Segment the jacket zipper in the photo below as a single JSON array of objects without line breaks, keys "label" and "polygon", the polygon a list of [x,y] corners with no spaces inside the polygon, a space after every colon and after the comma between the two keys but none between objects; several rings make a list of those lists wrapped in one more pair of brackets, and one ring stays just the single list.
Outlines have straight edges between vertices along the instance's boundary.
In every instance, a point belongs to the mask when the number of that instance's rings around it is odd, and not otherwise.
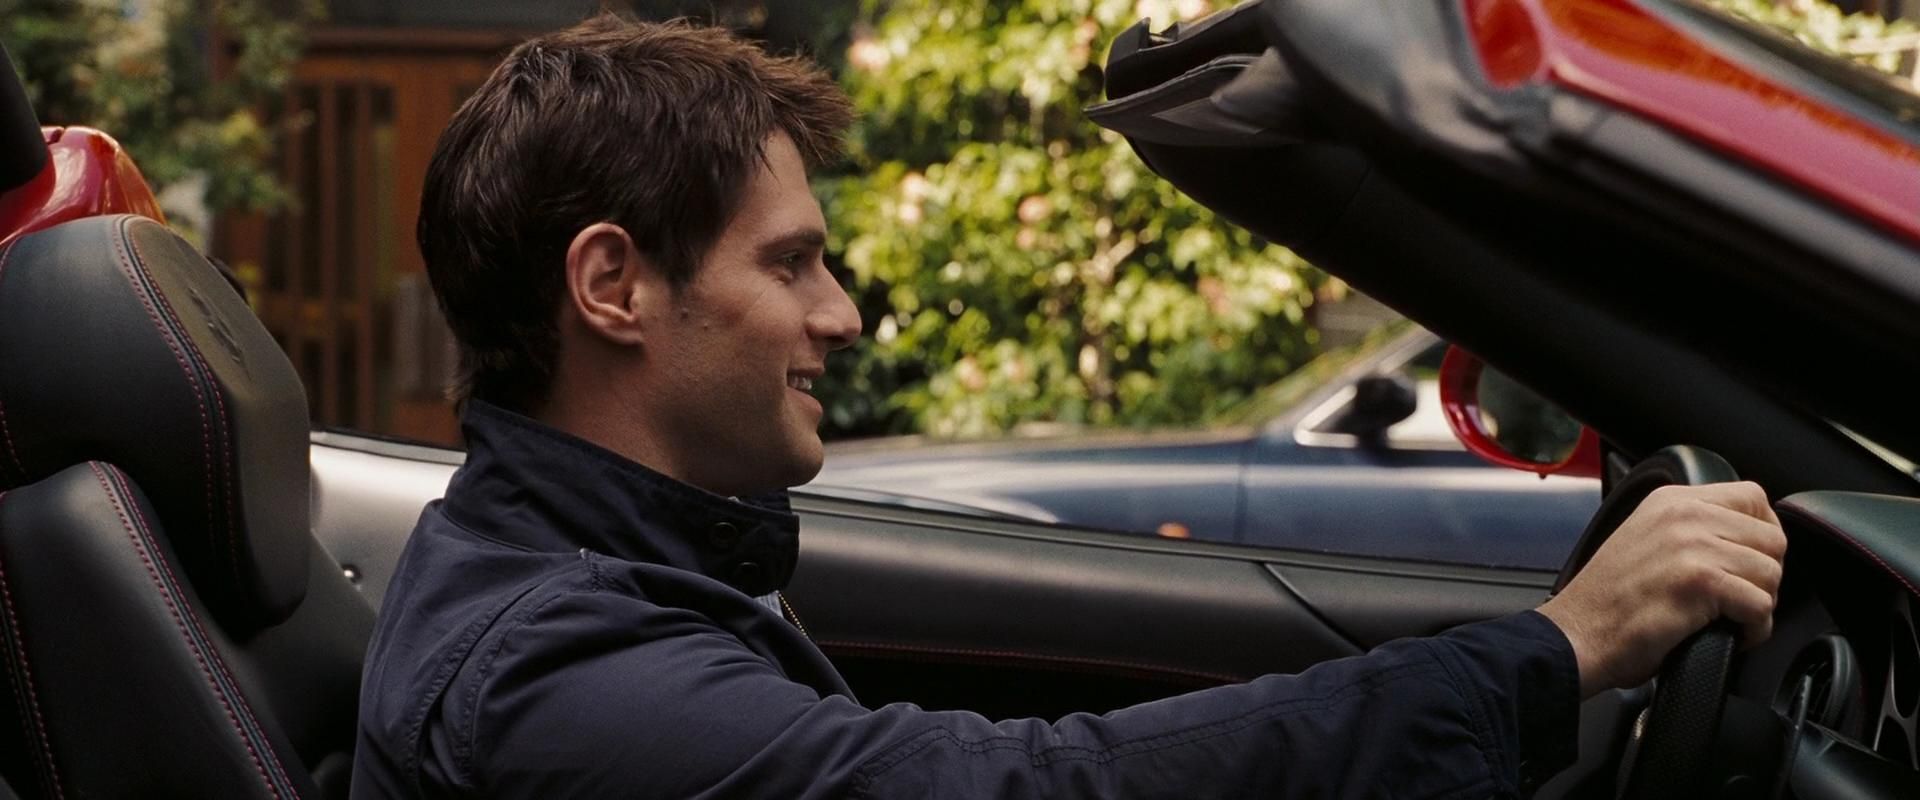
[{"label": "jacket zipper", "polygon": [[805,638],[811,639],[810,635],[802,623],[783,592],[777,595],[782,608],[789,621],[800,631]]}]

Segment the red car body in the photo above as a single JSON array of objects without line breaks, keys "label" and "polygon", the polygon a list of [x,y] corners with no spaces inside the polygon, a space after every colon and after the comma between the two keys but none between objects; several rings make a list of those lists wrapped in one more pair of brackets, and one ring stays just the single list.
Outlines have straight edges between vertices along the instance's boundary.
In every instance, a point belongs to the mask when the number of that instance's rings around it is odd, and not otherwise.
[{"label": "red car body", "polygon": [[1655,15],[1630,0],[1462,0],[1484,75],[1497,88],[1516,90],[1542,82],[1571,89],[1648,118],[1723,153],[1751,163],[1910,240],[1920,242],[1920,147],[1819,97],[1800,91],[1710,49],[1674,19]]},{"label": "red car body", "polygon": [[109,214],[130,213],[165,221],[156,197],[135,164],[118,142],[106,133],[85,126],[41,128],[49,157],[40,172],[27,183],[0,195],[0,247],[21,235],[79,218]]}]

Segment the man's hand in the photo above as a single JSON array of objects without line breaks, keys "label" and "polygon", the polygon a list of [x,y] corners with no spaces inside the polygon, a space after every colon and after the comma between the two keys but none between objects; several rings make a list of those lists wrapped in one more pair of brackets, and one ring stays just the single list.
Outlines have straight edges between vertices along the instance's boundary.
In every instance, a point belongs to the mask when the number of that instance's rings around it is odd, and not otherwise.
[{"label": "man's hand", "polygon": [[1787,540],[1763,490],[1749,482],[1688,487],[1672,486],[1655,490],[1615,532],[1564,590],[1538,609],[1566,634],[1576,654],[1583,698],[1610,688],[1635,687],[1652,677],[1667,654],[1687,636],[1723,616],[1741,625],[1747,646],[1769,637]]}]

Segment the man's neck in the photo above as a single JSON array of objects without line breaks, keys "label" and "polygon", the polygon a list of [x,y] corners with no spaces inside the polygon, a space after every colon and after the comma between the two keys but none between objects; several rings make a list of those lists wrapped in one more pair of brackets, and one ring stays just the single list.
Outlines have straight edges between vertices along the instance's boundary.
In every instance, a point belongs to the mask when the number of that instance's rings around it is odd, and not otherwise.
[{"label": "man's neck", "polygon": [[670,448],[665,447],[640,426],[629,422],[631,410],[613,401],[606,390],[588,390],[597,396],[582,402],[580,392],[555,392],[555,396],[529,416],[549,426],[602,447],[674,480],[711,491],[692,479],[686,466],[673,456]]}]

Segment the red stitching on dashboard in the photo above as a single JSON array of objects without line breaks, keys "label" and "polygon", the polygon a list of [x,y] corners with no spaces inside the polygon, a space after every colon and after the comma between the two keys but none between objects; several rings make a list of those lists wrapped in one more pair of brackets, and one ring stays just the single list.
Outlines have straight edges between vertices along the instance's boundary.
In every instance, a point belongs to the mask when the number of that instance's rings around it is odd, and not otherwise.
[{"label": "red stitching on dashboard", "polygon": [[[23,481],[27,479],[27,472],[20,458],[7,426],[4,408],[4,404],[0,402],[0,439],[3,439],[10,458]],[[4,251],[0,251],[0,277],[4,277],[6,266],[17,245],[17,241],[8,244]]]},{"label": "red stitching on dashboard", "polygon": [[133,274],[132,254],[126,245],[131,239],[126,234],[127,223],[123,220],[119,229],[120,235],[115,237],[114,253],[134,291],[162,339],[166,342],[182,371],[201,418],[206,492],[206,517],[211,528],[214,524],[213,499],[214,484],[212,477],[213,458],[209,428],[210,422],[204,400],[193,387],[192,372],[178,344],[167,333],[156,308],[143,291],[139,290],[139,278]]},{"label": "red stitching on dashboard", "polygon": [[1804,520],[1828,531],[1853,548],[1869,557],[1887,573],[1904,586],[1916,599],[1920,599],[1920,590],[1901,573],[1893,568],[1876,553],[1830,522],[1819,517],[1812,511],[1795,503],[1783,502],[1781,508],[1792,512]]},{"label": "red stitching on dashboard", "polygon": [[[232,479],[233,467],[231,427],[218,381],[210,365],[189,336],[183,335],[181,344],[206,372],[213,385],[209,387],[220,417],[219,432],[222,446],[222,467],[225,480],[220,484],[225,503],[227,541],[230,569],[243,586],[247,582],[242,574],[238,550],[238,541],[233,504],[234,487]],[[137,240],[132,234],[131,227],[135,219],[125,225],[125,238],[132,249],[136,260],[152,282],[152,272],[145,267],[146,260]],[[156,288],[153,294],[175,323],[179,325],[179,316],[165,295]],[[212,519],[211,498],[209,494],[209,519]],[[212,470],[210,466],[208,473],[211,493]]]},{"label": "red stitching on dashboard", "polygon": [[832,649],[846,651],[871,651],[903,655],[948,656],[968,657],[1099,668],[1109,671],[1126,671],[1209,681],[1223,684],[1243,682],[1246,678],[1222,674],[1137,662],[1089,657],[1055,655],[999,650],[838,640],[819,640],[814,643],[823,650]]},{"label": "red stitching on dashboard", "polygon": [[[22,698],[30,713],[35,727],[27,731],[31,736],[36,730],[42,764],[55,797],[64,797],[50,743],[47,726],[39,705],[31,674],[31,665],[27,655],[23,629],[19,621],[3,567],[0,563],[0,599],[4,599],[8,627],[13,633],[19,669],[15,671],[13,662],[9,661],[9,673],[15,688],[16,696]],[[0,501],[4,500],[6,493],[0,491]],[[21,691],[23,680],[25,689],[24,696]]]},{"label": "red stitching on dashboard", "polygon": [[[269,774],[260,754],[246,733],[234,708],[220,688],[206,656],[194,642],[179,607],[155,566],[156,560],[165,565],[165,559],[156,559],[151,555],[147,520],[137,504],[129,502],[124,505],[97,462],[89,462],[88,466],[96,475],[134,545],[135,549],[168,609],[170,615],[227,716],[249,753],[259,774],[275,798],[281,797]],[[140,518],[140,526],[137,530],[128,517],[128,507]],[[253,717],[249,708],[247,712],[249,719]],[[173,576],[168,565],[169,577]]]}]

